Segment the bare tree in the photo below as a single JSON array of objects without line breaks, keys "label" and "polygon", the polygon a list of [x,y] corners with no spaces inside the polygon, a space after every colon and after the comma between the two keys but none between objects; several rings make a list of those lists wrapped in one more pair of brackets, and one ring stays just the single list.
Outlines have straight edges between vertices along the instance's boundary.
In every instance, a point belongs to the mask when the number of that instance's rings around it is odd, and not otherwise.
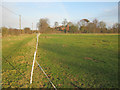
[{"label": "bare tree", "polygon": [[86,33],[87,31],[86,32],[86,27],[88,24],[89,20],[87,19],[83,19],[78,22],[78,26],[80,27],[80,32],[82,32]]},{"label": "bare tree", "polygon": [[101,33],[106,33],[107,32],[106,23],[102,21],[101,20],[98,24],[98,28],[99,28]]},{"label": "bare tree", "polygon": [[67,25],[72,26],[74,24],[72,22],[68,22]]},{"label": "bare tree", "polygon": [[112,30],[113,28],[113,33],[118,33],[120,30],[119,31],[120,27],[120,24],[118,23],[114,23],[116,24],[113,24]]},{"label": "bare tree", "polygon": [[29,27],[25,27],[24,30],[25,33],[30,33],[31,31]]},{"label": "bare tree", "polygon": [[93,22],[97,28],[98,25],[98,20],[96,19],[94,19]]},{"label": "bare tree", "polygon": [[96,19],[94,19],[91,24],[93,26],[88,25],[94,29],[92,30],[94,33],[98,33],[99,31],[98,26],[98,22],[100,22]]},{"label": "bare tree", "polygon": [[83,20],[79,20],[81,21],[79,22],[81,26],[86,26],[88,24],[89,20],[87,19],[81,19]]},{"label": "bare tree", "polygon": [[38,23],[38,28],[41,33],[45,32],[48,28],[49,26],[49,20],[46,18],[41,18]]},{"label": "bare tree", "polygon": [[63,26],[67,25],[67,19],[64,19],[63,23],[62,21]]},{"label": "bare tree", "polygon": [[78,31],[78,25],[76,24],[77,25],[74,24],[70,26],[69,32],[72,33],[77,33]]},{"label": "bare tree", "polygon": [[113,28],[118,28],[119,24],[120,23],[115,23],[114,25],[113,23]]},{"label": "bare tree", "polygon": [[104,29],[102,28],[106,28],[106,23],[102,21],[101,20],[98,24],[99,28]]},{"label": "bare tree", "polygon": [[77,23],[78,27],[78,30],[80,30],[81,25],[79,20]]},{"label": "bare tree", "polygon": [[96,28],[95,24],[91,22],[92,23],[88,23],[87,28],[87,33],[95,33],[96,32]]},{"label": "bare tree", "polygon": [[55,28],[58,27],[58,22],[55,22],[54,24]]}]

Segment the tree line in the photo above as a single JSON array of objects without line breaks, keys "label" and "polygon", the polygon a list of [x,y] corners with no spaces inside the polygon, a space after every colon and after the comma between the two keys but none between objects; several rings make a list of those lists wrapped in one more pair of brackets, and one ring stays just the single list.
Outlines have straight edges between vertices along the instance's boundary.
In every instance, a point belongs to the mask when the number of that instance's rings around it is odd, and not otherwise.
[{"label": "tree line", "polygon": [[[63,25],[58,25],[60,24],[56,21],[54,24],[54,27],[50,27],[50,24],[49,19],[45,18],[41,18],[37,24],[38,30],[32,30],[28,27],[24,27],[26,28],[19,30],[21,29],[17,29],[2,27],[0,31],[0,34],[2,29],[2,36],[15,35],[26,34],[39,33],[37,32],[44,33],[119,33],[120,31],[120,24],[118,23],[113,24],[113,26],[109,27],[107,27],[105,22],[103,21],[99,21],[96,19],[92,20],[94,21],[90,21],[87,19],[82,19],[80,20],[76,23],[71,22],[69,21],[68,23],[67,19],[64,19],[62,23],[61,24]],[[59,27],[67,27],[65,26],[69,25],[69,30],[65,31],[66,30],[58,30]]]},{"label": "tree line", "polygon": [[2,30],[2,34],[3,38],[5,36],[11,35],[15,35],[26,34],[38,33],[38,30],[32,30],[28,27],[25,28],[20,30],[21,29],[16,29],[10,28],[2,27],[0,31]]},{"label": "tree line", "polygon": [[[69,25],[69,29],[68,33],[116,33],[120,32],[120,24],[118,23],[113,24],[113,26],[109,27],[107,27],[105,22],[103,21],[99,21],[96,19],[95,19],[91,22],[87,19],[82,19],[76,23],[68,22],[67,19],[64,19],[62,23],[62,26],[65,27],[67,25]],[[38,23],[37,25],[39,30],[39,32],[44,33],[48,33],[53,32],[58,33],[59,31],[58,32],[56,28],[60,26],[58,22],[57,21],[54,23],[54,27],[50,27],[50,24],[48,19],[46,18],[41,18]]]}]

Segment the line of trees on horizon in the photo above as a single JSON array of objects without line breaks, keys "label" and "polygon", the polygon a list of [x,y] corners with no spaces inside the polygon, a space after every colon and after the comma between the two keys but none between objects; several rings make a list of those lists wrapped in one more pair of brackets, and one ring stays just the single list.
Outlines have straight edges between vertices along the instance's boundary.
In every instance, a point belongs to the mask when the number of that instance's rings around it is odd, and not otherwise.
[{"label": "line of trees on horizon", "polygon": [[[66,21],[68,20],[66,19],[64,19],[62,23],[62,27],[63,26],[69,25],[69,31],[66,33],[119,33],[120,31],[120,24],[118,23],[113,24],[113,26],[109,27],[107,27],[105,22],[103,21],[99,21],[96,19],[95,19],[91,22],[87,19],[82,19],[76,23]],[[57,21],[54,23],[54,27],[50,27],[50,24],[48,19],[46,18],[41,18],[37,24],[39,31],[39,32],[44,33],[55,33],[53,32],[58,33],[59,31],[58,32],[56,28],[61,26],[59,24]]]},{"label": "line of trees on horizon", "polygon": [[[54,27],[50,27],[50,24],[49,19],[45,18],[41,18],[37,24],[37,26],[38,30],[32,30],[28,27],[24,27],[26,28],[20,30],[20,29],[7,28],[5,27],[0,28],[0,34],[2,30],[2,36],[15,35],[26,34],[39,33],[37,32],[44,33],[119,33],[120,31],[120,23],[116,23],[112,25],[114,26],[108,27],[107,27],[105,22],[103,21],[99,21],[96,19],[95,19],[91,22],[87,19],[82,19],[80,20],[76,23],[71,22],[69,21],[68,23],[67,19],[64,19],[62,23],[61,24],[63,25],[58,25],[60,24],[56,21],[54,24]],[[60,31],[60,30],[57,29],[60,27],[66,27],[67,25],[69,26],[69,30],[66,31],[66,29]]]},{"label": "line of trees on horizon", "polygon": [[24,27],[26,28],[19,30],[21,29],[16,29],[3,27],[0,29],[0,34],[2,30],[2,36],[5,37],[3,36],[16,35],[27,34],[38,33],[38,30],[32,30],[28,27]]}]

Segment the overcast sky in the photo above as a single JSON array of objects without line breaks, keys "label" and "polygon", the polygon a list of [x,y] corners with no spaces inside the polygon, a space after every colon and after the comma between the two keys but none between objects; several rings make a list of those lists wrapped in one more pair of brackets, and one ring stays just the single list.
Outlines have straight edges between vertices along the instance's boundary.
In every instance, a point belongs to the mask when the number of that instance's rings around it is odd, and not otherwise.
[{"label": "overcast sky", "polygon": [[[41,18],[48,18],[51,26],[53,26],[55,21],[58,21],[60,26],[60,24],[66,17],[67,21],[71,21],[75,23],[76,23],[80,20],[84,18],[86,18],[90,20],[91,21],[95,18],[96,18],[100,21],[102,20],[106,22],[107,26],[112,26],[112,24],[118,22],[118,3],[116,2],[5,2],[1,4],[4,6],[4,7],[2,11],[2,26],[4,26],[14,28],[19,28],[19,15],[23,16],[22,17],[21,19],[22,23],[22,28],[27,27],[32,27],[32,22],[35,30],[36,28],[36,24],[39,20]],[[6,7],[8,8],[5,8]]]}]

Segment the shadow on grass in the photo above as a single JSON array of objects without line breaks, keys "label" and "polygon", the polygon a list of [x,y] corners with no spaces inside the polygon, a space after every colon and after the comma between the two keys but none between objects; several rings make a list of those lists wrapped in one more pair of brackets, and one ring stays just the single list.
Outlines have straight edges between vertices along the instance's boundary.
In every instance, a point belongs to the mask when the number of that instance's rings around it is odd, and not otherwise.
[{"label": "shadow on grass", "polygon": [[[112,71],[110,66],[109,68],[109,66],[107,57],[105,57],[104,54],[102,56],[100,55],[99,54],[101,50],[99,47],[96,51],[95,49],[88,46],[89,47],[84,47],[72,46],[74,47],[69,46],[63,47],[62,44],[58,44],[52,43],[53,44],[47,43],[43,43],[45,44],[38,46],[41,48],[47,51],[57,54],[60,57],[57,57],[58,59],[58,61],[57,61],[53,59],[52,59],[51,63],[58,62],[62,62],[63,66],[66,65],[69,67],[72,72],[71,73],[71,74],[75,72],[79,75],[83,75],[84,78],[84,74],[87,74],[88,77],[85,77],[87,81],[89,77],[94,78],[97,82],[102,81],[102,82],[100,82],[104,88],[104,84],[108,85],[109,86],[109,83],[103,82],[105,81],[112,83],[117,82],[116,80],[117,80],[116,78],[117,74],[115,70],[116,70],[116,68],[112,68]],[[99,57],[107,58],[103,61],[106,63],[100,62],[97,63],[89,60],[85,60],[84,57],[87,56],[92,56],[90,55],[94,56],[92,55],[98,55],[98,57]],[[113,85],[112,87],[114,87],[117,85]],[[56,56],[52,56],[52,57],[56,57]],[[110,52],[106,53],[109,54],[109,53]],[[104,49],[103,52],[105,51]],[[47,57],[50,58],[51,58],[51,57]],[[113,56],[112,58],[114,59]],[[110,53],[111,55],[111,52]],[[62,59],[63,58],[65,59]],[[110,85],[111,86],[112,84]]]}]

